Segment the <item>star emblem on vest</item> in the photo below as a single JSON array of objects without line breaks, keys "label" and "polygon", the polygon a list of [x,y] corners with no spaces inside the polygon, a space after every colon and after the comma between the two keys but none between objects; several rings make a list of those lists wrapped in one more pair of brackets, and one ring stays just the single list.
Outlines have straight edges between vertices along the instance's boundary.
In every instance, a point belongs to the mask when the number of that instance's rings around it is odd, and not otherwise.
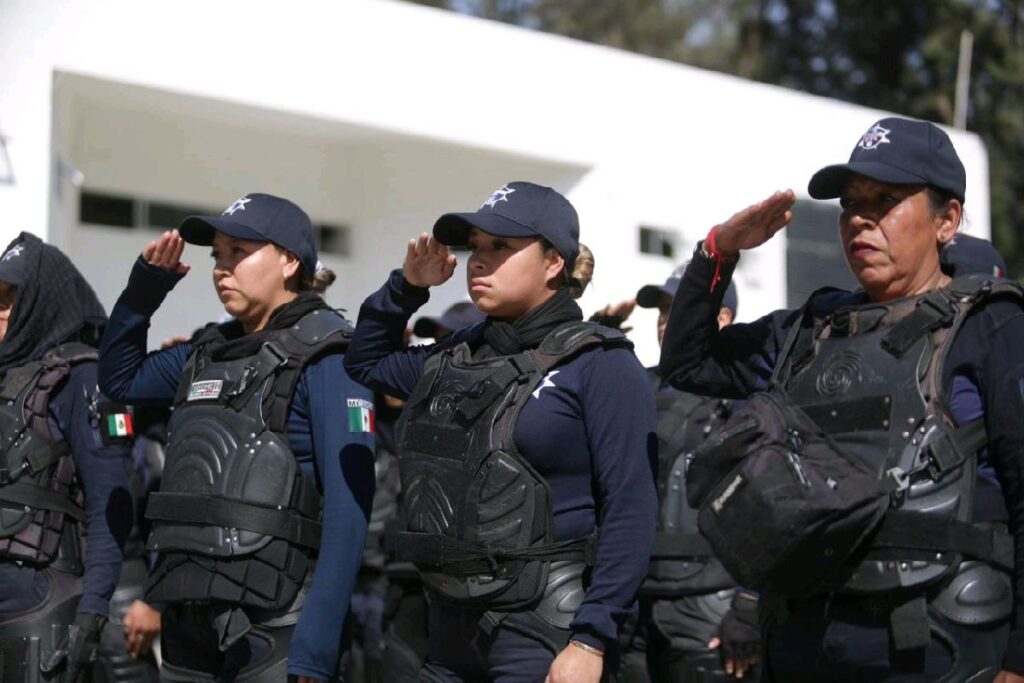
[{"label": "star emblem on vest", "polygon": [[222,215],[233,215],[236,211],[245,210],[245,205],[251,201],[250,198],[243,196],[236,200],[224,211]]},{"label": "star emblem on vest", "polygon": [[534,398],[539,399],[541,391],[545,388],[556,386],[552,380],[555,375],[559,374],[559,371],[555,370],[549,372],[543,379],[541,384],[532,394]]},{"label": "star emblem on vest", "polygon": [[888,144],[892,142],[888,137],[891,131],[876,124],[863,135],[858,145],[861,149],[870,150],[875,149],[882,144]]},{"label": "star emblem on vest", "polygon": [[0,261],[7,261],[20,255],[25,247],[21,244],[16,244],[9,249],[6,253],[4,253]]},{"label": "star emblem on vest", "polygon": [[506,185],[495,191],[484,203],[481,207],[488,206],[492,208],[500,201],[509,202],[508,195],[515,192],[515,189],[510,188]]}]

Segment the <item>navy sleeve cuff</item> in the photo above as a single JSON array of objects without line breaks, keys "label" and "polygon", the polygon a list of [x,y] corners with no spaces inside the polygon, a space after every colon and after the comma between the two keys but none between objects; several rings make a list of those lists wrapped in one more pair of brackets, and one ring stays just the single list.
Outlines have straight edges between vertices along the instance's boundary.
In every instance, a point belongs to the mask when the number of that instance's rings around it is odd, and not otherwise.
[{"label": "navy sleeve cuff", "polygon": [[121,297],[121,301],[127,304],[133,311],[146,316],[152,316],[163,302],[167,295],[184,276],[180,273],[151,265],[140,255],[134,265],[129,278],[128,284]]},{"label": "navy sleeve cuff", "polygon": [[573,630],[569,640],[576,640],[584,644],[599,650],[605,652],[609,649],[609,645],[606,640],[591,633],[586,631],[579,631]]},{"label": "navy sleeve cuff", "polygon": [[411,315],[429,300],[429,289],[410,284],[405,278],[401,268],[393,270],[389,278],[388,285],[394,302]]}]

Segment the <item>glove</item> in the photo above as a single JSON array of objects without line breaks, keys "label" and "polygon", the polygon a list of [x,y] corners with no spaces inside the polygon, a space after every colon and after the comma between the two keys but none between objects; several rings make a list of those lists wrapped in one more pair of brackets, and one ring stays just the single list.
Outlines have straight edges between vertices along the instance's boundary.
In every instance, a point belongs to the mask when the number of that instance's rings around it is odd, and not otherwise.
[{"label": "glove", "polygon": [[76,615],[74,622],[68,627],[68,631],[57,650],[43,661],[40,668],[45,673],[56,671],[62,664],[66,665],[62,683],[86,683],[90,678],[92,666],[96,659],[101,633],[108,619],[104,616],[88,613],[81,613]]},{"label": "glove", "polygon": [[720,635],[723,659],[726,663],[727,673],[734,667],[740,670],[745,670],[755,666],[760,655],[761,643],[761,633],[757,596],[738,591],[733,597],[730,608],[723,618],[720,627]]}]

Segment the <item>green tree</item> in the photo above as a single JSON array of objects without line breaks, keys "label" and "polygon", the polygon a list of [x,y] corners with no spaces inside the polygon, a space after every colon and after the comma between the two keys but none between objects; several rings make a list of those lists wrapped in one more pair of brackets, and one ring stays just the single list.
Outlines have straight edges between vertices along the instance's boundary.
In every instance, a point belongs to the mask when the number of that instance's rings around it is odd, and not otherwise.
[{"label": "green tree", "polygon": [[961,31],[970,30],[975,37],[967,128],[983,137],[989,151],[993,240],[1009,261],[1013,274],[1024,274],[1024,241],[1016,229],[1024,224],[1024,177],[1017,169],[1024,168],[1024,0],[664,0],[422,0],[427,4],[657,57],[664,58],[907,115],[949,124],[953,121],[954,95]]}]

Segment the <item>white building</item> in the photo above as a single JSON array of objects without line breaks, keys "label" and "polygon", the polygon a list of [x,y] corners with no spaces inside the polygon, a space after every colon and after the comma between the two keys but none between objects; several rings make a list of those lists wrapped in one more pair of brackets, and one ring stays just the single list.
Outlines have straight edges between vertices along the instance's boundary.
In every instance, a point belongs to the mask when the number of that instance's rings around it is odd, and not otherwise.
[{"label": "white building", "polygon": [[[582,302],[585,311],[632,296],[642,284],[661,281],[715,222],[778,188],[792,187],[805,199],[807,179],[822,165],[845,160],[854,142],[880,112],[561,38],[390,0],[176,0],[2,0],[0,15],[0,247],[24,228],[67,250],[108,306],[113,304],[141,247],[192,207],[217,212],[246,191],[264,191],[292,198],[325,228],[324,261],[341,275],[328,298],[354,317],[361,299],[401,263],[405,243],[447,210],[474,210],[498,185],[522,178],[552,185],[567,194],[581,215],[582,238],[597,255],[596,281]],[[807,268],[842,259],[832,244],[835,208],[799,207],[803,240],[779,238],[744,257],[738,272],[741,320],[787,304],[787,250],[791,298],[819,275]],[[155,318],[151,344],[222,315],[208,278],[209,258],[202,248],[189,247],[185,259],[195,266]],[[967,169],[971,233],[989,235],[987,154],[977,136],[951,133]],[[633,320],[639,355],[648,364],[657,358],[653,312],[638,311]],[[434,314],[465,294],[461,269],[423,311]],[[838,272],[826,264],[821,277]]]}]

